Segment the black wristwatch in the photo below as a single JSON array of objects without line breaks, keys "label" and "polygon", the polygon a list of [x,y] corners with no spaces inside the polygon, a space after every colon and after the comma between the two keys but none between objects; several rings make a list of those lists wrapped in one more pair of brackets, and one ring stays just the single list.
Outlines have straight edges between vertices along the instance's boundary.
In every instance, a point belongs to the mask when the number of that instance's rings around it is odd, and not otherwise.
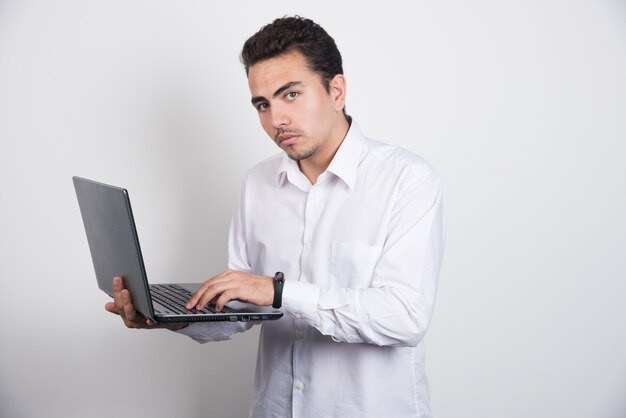
[{"label": "black wristwatch", "polygon": [[280,308],[282,305],[282,296],[284,281],[284,274],[281,272],[276,272],[273,279],[274,291],[274,295],[272,307],[276,309]]}]

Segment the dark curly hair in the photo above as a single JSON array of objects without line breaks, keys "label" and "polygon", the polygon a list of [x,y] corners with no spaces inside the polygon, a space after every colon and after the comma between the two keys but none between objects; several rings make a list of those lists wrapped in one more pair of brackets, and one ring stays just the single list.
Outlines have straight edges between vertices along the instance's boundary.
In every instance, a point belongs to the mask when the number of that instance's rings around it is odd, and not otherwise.
[{"label": "dark curly hair", "polygon": [[241,54],[241,60],[245,67],[246,73],[248,75],[250,67],[259,62],[296,50],[303,54],[310,69],[320,75],[323,84],[326,90],[330,91],[329,81],[337,74],[343,74],[342,57],[333,39],[320,25],[309,19],[298,16],[279,18],[263,27],[245,42]]}]

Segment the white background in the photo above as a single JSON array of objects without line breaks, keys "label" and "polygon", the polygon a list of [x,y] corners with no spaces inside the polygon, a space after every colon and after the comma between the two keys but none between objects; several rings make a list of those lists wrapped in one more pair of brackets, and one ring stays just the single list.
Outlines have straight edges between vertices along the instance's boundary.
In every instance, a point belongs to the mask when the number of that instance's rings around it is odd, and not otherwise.
[{"label": "white background", "polygon": [[368,136],[402,146],[427,158],[444,176],[448,239],[435,314],[426,342],[434,412],[437,418],[626,417],[626,58],[626,4],[617,0],[380,2],[358,1],[275,2],[237,1],[0,1],[0,417],[245,417],[255,363],[257,329],[226,343],[203,345],[166,331],[130,331],[102,308],[108,297],[98,290],[70,176],[79,175],[127,187],[132,198],[149,276],[153,282],[202,281],[225,268],[227,229],[242,175],[248,167],[277,151],[259,127],[238,55],[244,40],[275,17],[298,13],[318,21],[335,38],[343,55],[348,87],[348,110]]}]

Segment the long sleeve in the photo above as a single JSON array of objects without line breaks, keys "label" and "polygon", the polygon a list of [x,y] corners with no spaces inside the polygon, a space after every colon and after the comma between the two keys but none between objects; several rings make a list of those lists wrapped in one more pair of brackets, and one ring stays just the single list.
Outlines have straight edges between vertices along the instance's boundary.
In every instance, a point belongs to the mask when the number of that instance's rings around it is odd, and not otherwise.
[{"label": "long sleeve", "polygon": [[[383,247],[375,266],[371,286],[366,288],[357,286],[341,287],[333,283],[326,289],[316,284],[291,281],[285,283],[283,298],[285,312],[293,317],[300,318],[319,330],[323,334],[331,336],[335,341],[355,343],[369,343],[384,346],[416,346],[427,330],[432,314],[439,272],[443,254],[444,240],[443,208],[440,179],[434,171],[430,171],[425,180],[417,179],[410,181],[408,186],[398,190],[396,202],[393,206]],[[367,257],[372,255],[358,253],[358,247],[356,253],[347,255],[353,257]],[[354,273],[350,269],[338,270],[337,275]],[[349,278],[343,278],[342,283],[360,282]]]}]

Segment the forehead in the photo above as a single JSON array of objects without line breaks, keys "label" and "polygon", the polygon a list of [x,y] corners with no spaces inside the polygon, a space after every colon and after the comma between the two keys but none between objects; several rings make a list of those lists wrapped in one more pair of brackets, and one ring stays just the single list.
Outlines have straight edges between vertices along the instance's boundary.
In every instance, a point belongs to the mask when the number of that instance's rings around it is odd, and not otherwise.
[{"label": "forehead", "polygon": [[314,72],[309,69],[304,55],[297,51],[292,51],[267,60],[261,61],[250,67],[248,75],[248,82],[250,90],[253,96],[262,96],[269,97],[277,89],[289,82],[298,81],[309,84],[317,78],[321,86],[321,78]]}]

